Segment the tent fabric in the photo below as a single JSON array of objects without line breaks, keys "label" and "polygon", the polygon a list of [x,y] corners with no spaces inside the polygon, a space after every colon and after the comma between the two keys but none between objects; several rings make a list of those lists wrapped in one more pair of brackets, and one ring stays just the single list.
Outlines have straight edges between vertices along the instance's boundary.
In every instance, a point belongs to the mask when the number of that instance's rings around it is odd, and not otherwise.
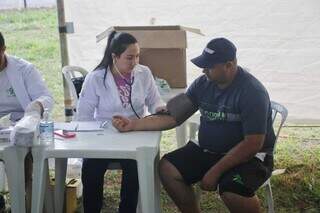
[{"label": "tent fabric", "polygon": [[189,84],[202,72],[188,60],[201,53],[203,48],[210,39],[216,37],[225,37],[233,41],[238,49],[238,64],[248,68],[265,85],[269,92],[271,99],[285,105],[289,111],[289,120],[297,122],[312,123],[320,121],[320,18],[320,0],[270,0],[266,1],[244,0],[217,1],[207,0],[190,0],[178,1],[164,0],[160,1],[140,0],[123,0],[115,1],[95,0],[94,5],[91,0],[68,0],[65,4],[66,21],[74,22],[75,34],[68,34],[68,47],[71,65],[78,65],[90,70],[94,68],[102,58],[107,38],[96,44],[96,36],[110,26],[135,25],[180,25],[198,28],[207,36],[200,36],[188,32],[187,67],[187,75]]},{"label": "tent fabric", "polygon": [[180,25],[198,28],[207,36],[200,36],[188,32],[187,67],[187,75],[189,84],[202,72],[188,60],[201,53],[203,48],[210,39],[216,37],[225,37],[233,41],[238,49],[238,62],[240,66],[246,67],[265,85],[269,92],[271,99],[285,105],[289,111],[288,121],[311,123],[320,123],[320,117],[320,21],[320,0],[268,0],[264,1],[248,0],[231,0],[227,1],[197,0],[174,1],[170,0],[153,1],[147,0],[119,0],[115,1],[97,0],[64,0],[66,21],[74,23],[75,34],[67,34],[70,65],[76,65],[92,70],[101,60],[106,43],[106,39],[96,44],[96,36],[110,26],[135,25]]}]

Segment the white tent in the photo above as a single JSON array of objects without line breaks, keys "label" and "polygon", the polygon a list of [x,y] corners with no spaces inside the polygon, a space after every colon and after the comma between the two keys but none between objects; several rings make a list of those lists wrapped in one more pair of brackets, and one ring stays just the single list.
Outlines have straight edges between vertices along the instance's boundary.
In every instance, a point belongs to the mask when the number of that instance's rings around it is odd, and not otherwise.
[{"label": "white tent", "polygon": [[[200,70],[190,63],[189,59],[200,54],[203,48],[210,39],[219,36],[227,37],[235,43],[238,48],[238,64],[248,68],[254,75],[263,82],[269,92],[271,99],[283,104],[289,109],[289,121],[303,121],[309,123],[320,121],[320,17],[320,0],[267,0],[263,1],[245,0],[214,1],[210,0],[185,0],[181,1],[163,0],[159,1],[143,0],[119,0],[115,1],[99,0],[57,0],[60,22],[60,26],[64,26],[64,21],[74,23],[74,34],[67,34],[67,48],[64,49],[64,43],[62,42],[63,49],[68,52],[70,65],[78,65],[92,71],[102,57],[104,48],[106,44],[106,40],[96,44],[96,35],[110,26],[117,25],[148,25],[152,22],[156,25],[180,25],[198,28],[207,36],[204,37],[188,33],[187,66],[188,83],[201,74]],[[67,64],[67,56],[62,57]],[[62,41],[65,34],[61,33]]]}]

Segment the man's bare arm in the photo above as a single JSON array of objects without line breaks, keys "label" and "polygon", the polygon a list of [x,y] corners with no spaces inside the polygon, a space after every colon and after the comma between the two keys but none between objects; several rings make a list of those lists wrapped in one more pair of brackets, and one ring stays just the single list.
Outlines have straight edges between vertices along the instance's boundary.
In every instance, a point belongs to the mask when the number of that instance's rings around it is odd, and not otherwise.
[{"label": "man's bare arm", "polygon": [[239,164],[243,163],[249,160],[255,156],[261,149],[263,145],[265,137],[265,135],[249,135],[245,137],[245,139],[232,149],[217,163],[215,167],[216,167],[215,170],[220,172],[224,172],[234,167]]},{"label": "man's bare arm", "polygon": [[194,113],[199,109],[195,106],[187,95],[182,93],[169,100],[166,107],[163,111],[163,113],[159,112],[156,114],[139,119],[128,119],[121,116],[114,116],[112,123],[119,131],[123,132],[128,131],[151,130],[165,130],[170,129],[176,126],[181,124],[185,121]]},{"label": "man's bare arm", "polygon": [[120,132],[135,131],[141,131],[145,130],[146,131],[165,130],[173,128],[177,125],[177,123],[173,117],[169,115],[152,115],[147,117],[139,119],[132,119],[126,118],[122,116],[114,116],[112,122],[113,126],[117,128]]},{"label": "man's bare arm", "polygon": [[169,115],[151,115],[153,116],[149,116],[142,119],[133,120],[134,124],[134,129],[132,129],[136,131],[141,130],[167,130],[176,127],[177,123],[173,117]]},{"label": "man's bare arm", "polygon": [[227,153],[226,153],[224,157],[208,171],[202,180],[202,187],[206,190],[215,190],[216,186],[218,180],[223,173],[240,164],[246,162],[255,156],[261,149],[263,145],[265,138],[265,134],[257,135],[248,135],[244,137],[246,138],[233,148]]}]

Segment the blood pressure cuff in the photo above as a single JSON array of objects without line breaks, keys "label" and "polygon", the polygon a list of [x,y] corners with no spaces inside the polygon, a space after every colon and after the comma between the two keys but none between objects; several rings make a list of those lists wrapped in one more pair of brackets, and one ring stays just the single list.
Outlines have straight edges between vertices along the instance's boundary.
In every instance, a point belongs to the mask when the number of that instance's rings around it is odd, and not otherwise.
[{"label": "blood pressure cuff", "polygon": [[166,106],[168,111],[170,114],[176,121],[179,126],[181,124],[199,109],[195,106],[187,95],[183,93],[180,94],[169,100]]}]

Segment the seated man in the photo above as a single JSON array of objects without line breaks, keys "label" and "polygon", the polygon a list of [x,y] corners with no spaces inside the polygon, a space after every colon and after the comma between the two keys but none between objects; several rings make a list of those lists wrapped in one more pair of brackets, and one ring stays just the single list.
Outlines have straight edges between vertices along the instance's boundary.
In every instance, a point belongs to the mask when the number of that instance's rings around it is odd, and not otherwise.
[{"label": "seated man", "polygon": [[[35,115],[41,116],[45,108],[52,109],[53,105],[53,99],[48,90],[40,74],[32,64],[22,59],[5,54],[6,47],[4,38],[0,31],[0,104],[0,118],[10,113],[10,120],[14,123],[23,117],[25,113],[29,113],[34,112]],[[26,158],[26,187],[27,193],[31,194],[32,158],[30,152]],[[30,206],[30,201],[26,201]]]},{"label": "seated man", "polygon": [[260,212],[259,200],[254,192],[271,176],[273,165],[273,150],[275,139],[272,124],[272,112],[269,96],[263,85],[253,76],[237,64],[236,53],[236,46],[225,38],[216,38],[209,42],[200,56],[191,60],[194,64],[203,69],[203,75],[196,79],[188,89],[186,93],[178,96],[169,101],[167,105],[168,115],[155,115],[141,119],[131,120],[116,115],[113,120],[113,125],[120,131],[151,130],[162,130],[172,128],[184,121],[199,109],[201,114],[198,138],[199,146],[191,141],[183,147],[165,155],[161,159],[159,168],[161,181],[165,189],[181,211],[193,213],[200,212],[191,184],[199,182],[202,189],[210,191],[218,191],[224,203],[231,212],[255,212]]}]

